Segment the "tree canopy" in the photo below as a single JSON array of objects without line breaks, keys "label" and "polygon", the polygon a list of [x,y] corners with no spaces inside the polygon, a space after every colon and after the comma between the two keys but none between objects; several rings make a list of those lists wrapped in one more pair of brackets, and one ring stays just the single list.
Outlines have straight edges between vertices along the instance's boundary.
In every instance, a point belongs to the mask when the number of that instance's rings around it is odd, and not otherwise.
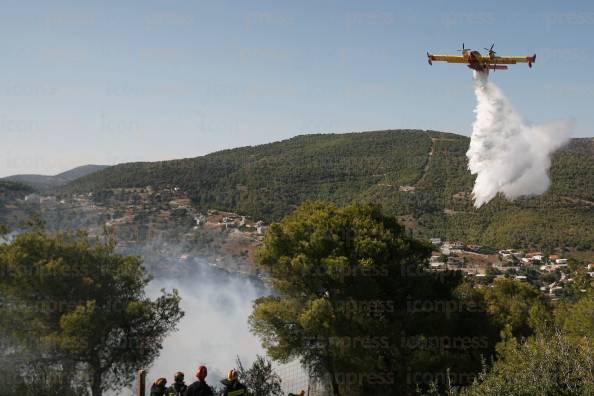
[{"label": "tree canopy", "polygon": [[[84,233],[48,235],[39,231],[19,235],[13,243],[0,246],[0,262],[4,271],[0,281],[1,316],[0,329],[2,336],[10,340],[14,355],[21,356],[28,351],[32,352],[32,363],[43,362],[72,374],[69,380],[89,384],[93,396],[101,395],[104,390],[115,390],[130,382],[136,369],[147,366],[158,356],[164,336],[174,330],[183,313],[179,307],[180,299],[175,289],[167,294],[164,290],[159,298],[151,299],[145,295],[145,287],[150,279],[145,272],[138,257],[117,255],[112,240],[89,239]],[[22,369],[26,375],[26,364]]]},{"label": "tree canopy", "polygon": [[298,358],[313,372],[325,374],[335,395],[376,394],[400,394],[413,391],[423,379],[411,378],[411,374],[421,373],[430,368],[432,373],[445,372],[450,366],[462,373],[480,367],[480,354],[489,354],[494,343],[489,333],[484,310],[473,306],[473,299],[457,288],[464,286],[458,273],[433,273],[424,271],[431,248],[426,243],[413,239],[392,217],[384,215],[376,205],[355,204],[342,208],[323,202],[305,203],[282,221],[270,226],[258,255],[258,263],[270,273],[275,295],[261,298],[255,302],[250,324],[271,357],[283,361]]}]

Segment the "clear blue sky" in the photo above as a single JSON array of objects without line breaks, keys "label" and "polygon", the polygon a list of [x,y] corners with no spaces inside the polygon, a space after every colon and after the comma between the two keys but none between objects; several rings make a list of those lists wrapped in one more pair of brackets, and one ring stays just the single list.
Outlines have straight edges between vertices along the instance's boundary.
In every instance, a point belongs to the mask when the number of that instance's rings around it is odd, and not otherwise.
[{"label": "clear blue sky", "polygon": [[528,122],[568,119],[576,121],[574,136],[594,136],[594,1],[327,1],[255,1],[141,0],[137,1],[4,1],[0,18],[0,176],[24,172],[52,174],[85,163],[111,164],[132,161],[191,157],[226,148],[272,142],[300,134],[406,128],[435,129],[469,135],[474,105],[470,70],[457,65],[427,64],[425,52],[455,51],[464,41],[468,47],[481,49],[495,42],[500,55],[538,54],[534,69],[518,64],[512,70],[491,74]]}]

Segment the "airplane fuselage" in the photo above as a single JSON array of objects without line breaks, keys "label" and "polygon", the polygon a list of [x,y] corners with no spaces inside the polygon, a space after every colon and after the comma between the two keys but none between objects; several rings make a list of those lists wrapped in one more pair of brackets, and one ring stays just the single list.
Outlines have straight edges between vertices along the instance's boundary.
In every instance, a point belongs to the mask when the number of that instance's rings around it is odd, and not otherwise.
[{"label": "airplane fuselage", "polygon": [[478,51],[475,50],[471,51],[467,51],[463,54],[467,59],[468,63],[468,67],[479,72],[488,72],[489,68],[488,69],[488,64],[482,63],[482,54]]}]

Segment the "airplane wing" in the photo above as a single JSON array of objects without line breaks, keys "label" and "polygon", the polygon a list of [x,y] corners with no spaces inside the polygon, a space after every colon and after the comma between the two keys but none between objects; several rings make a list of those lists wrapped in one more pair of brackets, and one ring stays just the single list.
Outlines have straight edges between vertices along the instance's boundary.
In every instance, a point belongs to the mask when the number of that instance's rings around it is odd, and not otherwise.
[{"label": "airplane wing", "polygon": [[490,64],[504,65],[509,64],[524,63],[528,63],[530,68],[535,61],[536,55],[532,56],[496,56],[492,58],[488,56],[483,56],[482,58],[483,62]]},{"label": "airplane wing", "polygon": [[468,61],[461,55],[447,55],[431,54],[427,53],[429,65],[430,64],[432,64],[432,61],[444,61],[450,63],[467,63]]}]

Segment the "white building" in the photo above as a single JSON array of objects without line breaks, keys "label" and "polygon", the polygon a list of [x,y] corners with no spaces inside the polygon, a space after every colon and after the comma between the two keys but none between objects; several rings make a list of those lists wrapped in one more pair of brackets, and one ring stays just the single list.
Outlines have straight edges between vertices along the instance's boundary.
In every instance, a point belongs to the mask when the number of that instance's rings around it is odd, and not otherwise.
[{"label": "white building", "polygon": [[24,199],[26,202],[35,203],[40,203],[41,197],[37,194],[33,193],[33,194],[26,195]]},{"label": "white building", "polygon": [[439,246],[443,243],[442,242],[441,238],[431,238],[430,240],[432,245],[435,246]]}]

